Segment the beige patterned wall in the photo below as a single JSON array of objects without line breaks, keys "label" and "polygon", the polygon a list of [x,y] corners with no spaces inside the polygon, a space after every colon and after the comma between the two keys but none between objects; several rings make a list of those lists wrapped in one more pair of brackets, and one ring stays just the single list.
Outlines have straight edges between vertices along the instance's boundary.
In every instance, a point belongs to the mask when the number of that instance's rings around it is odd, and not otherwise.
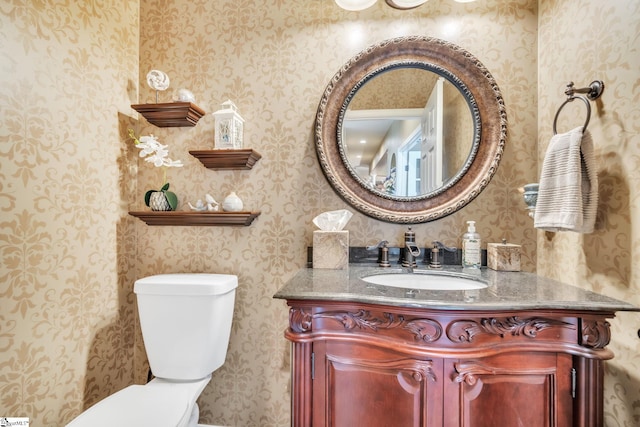
[{"label": "beige patterned wall", "polygon": [[457,171],[461,170],[468,159],[474,137],[474,126],[469,106],[466,100],[460,91],[453,85],[446,83],[444,85],[444,107],[443,111],[444,115],[443,119],[445,124],[443,137],[445,142],[444,160],[445,166],[445,177],[453,177]]},{"label": "beige patterned wall", "polygon": [[[561,50],[561,41],[583,43],[565,24],[573,10],[550,1],[541,1],[540,34],[553,53],[541,53],[541,109],[536,109],[538,12],[536,0],[486,0],[464,6],[449,0],[433,0],[413,11],[394,11],[383,3],[359,13],[341,11],[332,0],[257,2],[250,0],[193,1],[177,0],[55,2],[51,0],[28,6],[17,0],[0,2],[1,107],[0,150],[0,416],[29,416],[37,426],[59,426],[94,402],[131,382],[143,382],[147,372],[144,351],[135,329],[135,303],[131,290],[134,279],[154,273],[208,271],[237,274],[240,281],[228,358],[200,399],[202,421],[233,426],[285,426],[289,424],[289,353],[282,334],[287,322],[286,306],[271,295],[304,264],[313,229],[311,219],[321,211],[348,207],[328,187],[315,158],[312,129],[317,104],[326,84],[343,63],[366,46],[397,35],[422,34],[446,39],[474,53],[493,73],[505,97],[510,125],[508,146],[498,172],[484,193],[458,214],[414,228],[422,245],[436,238],[456,246],[467,219],[475,219],[486,241],[505,239],[524,245],[524,268],[562,277],[565,263],[583,274],[562,278],[570,282],[586,282],[597,290],[638,302],[633,285],[631,224],[637,131],[632,128],[639,66],[621,51],[617,40],[637,40],[637,10],[623,10],[631,1],[584,8],[583,30],[594,41],[589,24],[612,12],[608,28],[619,28],[620,34],[599,37],[611,67],[606,76],[609,94],[625,100],[623,109],[605,96],[606,126],[593,124],[595,136],[607,144],[598,153],[607,162],[602,187],[612,190],[602,217],[610,230],[585,238],[584,252],[573,241],[537,239],[544,260],[536,261],[536,237],[516,188],[536,180],[538,121],[541,147],[549,135],[545,128],[566,78],[587,81],[598,64],[581,64]],[[208,113],[195,128],[158,129],[141,120],[138,125],[129,104],[154,100],[143,78],[152,67],[168,72],[173,85],[160,99],[167,102],[178,87],[194,91],[198,105],[210,113],[231,97],[245,119],[245,141],[264,156],[253,170],[220,172],[205,169],[188,150],[212,148],[214,118]],[[157,135],[186,166],[169,172],[170,183],[184,204],[210,193],[219,201],[235,190],[249,209],[263,212],[251,227],[149,227],[125,214],[129,209],[143,209],[142,195],[160,181],[159,171],[137,162],[125,132],[128,127]],[[606,398],[609,425],[630,425],[638,420],[637,342],[622,322],[638,325],[637,318],[620,314],[614,344],[619,357],[609,368]],[[383,223],[356,213],[348,226],[352,245],[367,245],[384,238],[398,244],[406,227]],[[562,69],[586,71],[567,76],[552,65],[562,59],[568,64]]]},{"label": "beige patterned wall", "polygon": [[[570,233],[538,233],[538,273],[640,305],[640,211],[640,127],[640,3],[633,0],[598,1],[564,0],[541,0],[539,14],[539,44],[546,47],[539,52],[539,136],[539,158],[541,162],[552,133],[552,122],[557,109],[564,100],[564,86],[570,81],[583,88],[593,80],[602,79],[605,83],[605,90],[599,101],[593,103],[591,120],[588,128],[594,140],[598,170],[600,200],[596,230],[593,234],[585,235]],[[612,342],[610,346],[617,358],[607,364],[605,379],[605,426],[634,426],[640,424],[640,345],[637,332],[640,327],[640,314],[620,313],[612,323]],[[558,126],[559,133],[583,124],[586,109],[580,101],[574,106],[562,110]]]},{"label": "beige patterned wall", "polygon": [[[188,154],[188,150],[212,148],[214,120],[209,114],[192,129],[143,129],[157,134],[185,164],[184,170],[171,171],[171,184],[186,203],[210,193],[218,200],[235,190],[248,207],[263,213],[247,228],[206,228],[150,227],[137,223],[139,275],[180,271],[213,271],[238,274],[240,283],[231,341],[226,363],[215,375],[199,402],[203,421],[230,426],[286,426],[289,422],[289,352],[283,333],[287,323],[286,304],[270,298],[285,281],[306,264],[306,248],[312,242],[312,217],[323,211],[348,207],[328,186],[315,156],[312,130],[317,106],[324,88],[343,63],[365,47],[391,37],[419,34],[444,38],[474,53],[493,73],[506,99],[510,124],[510,140],[500,170],[486,191],[461,212],[433,223],[414,226],[420,244],[426,245],[436,238],[457,246],[466,220],[475,218],[485,239],[498,242],[502,237],[524,244],[524,266],[534,270],[536,235],[517,188],[535,179],[536,151],[536,108],[537,12],[535,1],[484,1],[464,6],[449,0],[432,0],[414,11],[395,11],[381,1],[371,9],[357,13],[341,11],[332,0],[261,2],[242,0],[207,2],[149,0],[141,3],[140,101],[147,102],[154,96],[142,79],[148,70],[156,68],[169,73],[174,90],[183,86],[193,91],[201,108],[213,113],[228,97],[236,103],[245,121],[245,144],[264,155],[251,171],[209,171]],[[356,213],[348,226],[351,245],[362,246],[386,239],[399,245],[406,227],[384,223]],[[157,173],[142,168],[137,207],[146,188],[156,185]]]},{"label": "beige patterned wall", "polygon": [[424,108],[436,82],[438,75],[419,68],[402,68],[380,74],[369,80],[359,89],[348,105],[350,110],[418,108]]},{"label": "beige patterned wall", "polygon": [[127,148],[120,142],[131,121],[131,102],[137,100],[139,1],[50,1],[31,2],[4,0],[0,6],[0,184],[0,416],[29,416],[34,426],[61,426],[88,406],[130,383],[133,375],[133,355],[136,315],[131,293],[135,272],[135,222],[125,213],[135,190],[135,164],[128,168]]}]

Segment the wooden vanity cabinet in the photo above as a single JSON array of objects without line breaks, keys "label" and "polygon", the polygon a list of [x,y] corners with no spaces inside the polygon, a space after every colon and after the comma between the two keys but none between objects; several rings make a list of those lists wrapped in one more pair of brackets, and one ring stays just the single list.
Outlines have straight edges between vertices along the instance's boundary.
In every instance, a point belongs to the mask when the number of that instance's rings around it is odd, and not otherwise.
[{"label": "wooden vanity cabinet", "polygon": [[518,426],[573,426],[572,371],[572,356],[565,354],[515,352],[515,353],[478,360],[448,360],[445,369],[443,382],[445,399],[445,417],[442,425],[449,427],[457,426],[474,427]]},{"label": "wooden vanity cabinet", "polygon": [[442,392],[435,381],[435,372],[442,372],[442,360],[412,358],[394,351],[345,342],[327,341],[322,340],[313,344],[313,352],[315,359],[315,374],[312,380],[312,426],[377,426],[381,425],[406,426],[439,425],[442,418]]},{"label": "wooden vanity cabinet", "polygon": [[609,341],[609,328],[606,318],[613,317],[613,313],[588,313],[566,310],[544,311],[455,311],[397,307],[355,303],[318,301],[288,301],[290,308],[290,325],[285,334],[292,344],[292,427],[349,427],[353,426],[382,427],[459,427],[537,427],[602,426],[602,360],[611,358],[612,354],[605,348]]}]

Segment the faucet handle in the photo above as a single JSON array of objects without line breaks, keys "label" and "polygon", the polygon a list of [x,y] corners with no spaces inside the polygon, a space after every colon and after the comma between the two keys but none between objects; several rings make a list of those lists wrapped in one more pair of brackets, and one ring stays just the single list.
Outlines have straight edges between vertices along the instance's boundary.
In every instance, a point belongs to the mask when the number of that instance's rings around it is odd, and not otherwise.
[{"label": "faucet handle", "polygon": [[382,240],[376,245],[366,247],[367,250],[372,250],[379,249],[378,254],[378,262],[381,267],[390,267],[389,256],[388,241]]},{"label": "faucet handle", "polygon": [[384,248],[388,246],[388,242],[387,240],[383,240],[378,243],[379,244],[368,246],[367,245],[366,250],[370,250],[369,251],[381,248]]},{"label": "faucet handle", "polygon": [[431,252],[431,260],[429,266],[431,268],[442,268],[442,264],[444,261],[444,254],[442,254],[442,262],[440,259],[441,256],[440,251],[442,249],[448,252],[452,253],[457,254],[458,249],[455,247],[450,247],[446,245],[439,241],[432,241],[433,246]]},{"label": "faucet handle", "polygon": [[449,252],[456,252],[457,250],[457,248],[453,247],[449,247],[439,241],[434,241],[432,242],[434,250],[435,249],[443,249]]},{"label": "faucet handle", "polygon": [[439,259],[440,253],[439,255],[440,250],[437,245],[433,245],[435,246],[431,249],[431,256],[429,266],[430,269],[441,269],[442,265]]}]

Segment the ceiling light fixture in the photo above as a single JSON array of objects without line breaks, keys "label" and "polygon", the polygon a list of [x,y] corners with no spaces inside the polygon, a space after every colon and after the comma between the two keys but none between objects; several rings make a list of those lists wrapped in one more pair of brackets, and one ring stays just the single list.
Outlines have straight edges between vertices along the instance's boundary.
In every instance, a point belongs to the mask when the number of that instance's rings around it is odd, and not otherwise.
[{"label": "ceiling light fixture", "polygon": [[429,0],[386,0],[386,3],[393,8],[405,10],[415,8],[423,4]]},{"label": "ceiling light fixture", "polygon": [[335,0],[338,5],[342,8],[346,10],[353,11],[358,11],[366,9],[374,5],[377,0]]},{"label": "ceiling light fixture", "polygon": [[[377,0],[335,0],[338,6],[346,10],[353,11],[358,11],[366,9],[374,5]],[[402,10],[412,9],[420,6],[429,0],[386,0],[386,3],[391,7]],[[466,3],[476,1],[474,0],[453,0],[459,3]]]}]

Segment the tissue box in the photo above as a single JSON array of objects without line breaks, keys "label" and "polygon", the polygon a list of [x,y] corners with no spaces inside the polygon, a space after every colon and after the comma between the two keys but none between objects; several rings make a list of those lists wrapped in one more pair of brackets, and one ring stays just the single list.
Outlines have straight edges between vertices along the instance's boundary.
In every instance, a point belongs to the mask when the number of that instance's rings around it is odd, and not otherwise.
[{"label": "tissue box", "polygon": [[313,268],[328,269],[347,269],[349,260],[349,233],[347,230],[339,231],[324,231],[318,230],[313,232]]},{"label": "tissue box", "polygon": [[487,266],[493,270],[502,271],[520,271],[520,262],[521,246],[507,243],[487,243]]}]

